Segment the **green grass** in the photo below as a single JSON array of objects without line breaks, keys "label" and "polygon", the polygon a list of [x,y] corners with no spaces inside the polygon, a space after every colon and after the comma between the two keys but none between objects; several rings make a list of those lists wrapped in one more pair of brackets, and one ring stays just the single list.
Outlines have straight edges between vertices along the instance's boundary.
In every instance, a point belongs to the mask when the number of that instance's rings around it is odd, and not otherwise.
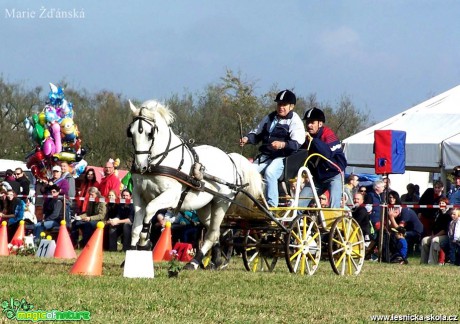
[{"label": "green grass", "polygon": [[[460,267],[419,266],[417,259],[411,259],[407,266],[366,262],[360,276],[340,277],[334,274],[328,262],[321,262],[319,269],[313,276],[301,276],[288,273],[284,260],[280,260],[274,273],[251,273],[245,271],[241,259],[237,257],[232,258],[229,269],[222,271],[182,271],[177,279],[167,277],[167,263],[155,265],[155,279],[129,279],[123,277],[123,270],[119,266],[124,257],[123,253],[104,252],[103,276],[97,277],[79,276],[68,274],[75,260],[46,259],[22,256],[0,257],[1,290],[0,303],[11,298],[24,299],[34,305],[34,309],[67,311],[91,311],[91,323],[308,323],[316,321],[338,323],[361,323],[370,322],[370,315],[411,314],[458,315],[458,289]],[[6,316],[0,313],[0,322],[6,321]]]}]

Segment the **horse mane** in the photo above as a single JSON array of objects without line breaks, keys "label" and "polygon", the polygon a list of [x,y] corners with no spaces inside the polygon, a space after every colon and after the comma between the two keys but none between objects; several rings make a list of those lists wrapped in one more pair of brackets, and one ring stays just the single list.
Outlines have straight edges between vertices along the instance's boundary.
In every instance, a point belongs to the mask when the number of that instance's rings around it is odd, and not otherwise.
[{"label": "horse mane", "polygon": [[144,102],[141,106],[141,108],[134,113],[135,117],[140,115],[149,119],[154,120],[157,114],[161,116],[165,121],[168,126],[175,120],[175,115],[173,111],[167,106],[155,100],[149,100]]}]

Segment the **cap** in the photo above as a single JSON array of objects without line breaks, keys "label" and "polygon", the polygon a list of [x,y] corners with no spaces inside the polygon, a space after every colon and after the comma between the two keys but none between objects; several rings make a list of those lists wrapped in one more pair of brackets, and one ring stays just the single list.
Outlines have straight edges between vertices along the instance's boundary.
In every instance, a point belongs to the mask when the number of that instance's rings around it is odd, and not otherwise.
[{"label": "cap", "polygon": [[286,89],[278,93],[274,101],[276,102],[280,102],[290,104],[296,104],[296,98],[295,94],[291,91]]},{"label": "cap", "polygon": [[406,233],[406,229],[402,226],[398,226],[397,228],[392,228],[391,230],[394,232],[399,233],[403,235],[407,234]]},{"label": "cap", "polygon": [[312,109],[307,110],[304,116],[303,120],[315,120],[323,122],[325,122],[325,116],[322,110],[315,107],[311,108]]},{"label": "cap", "polygon": [[456,177],[460,177],[460,166],[455,166],[457,167],[454,167],[452,174],[453,175]]},{"label": "cap", "polygon": [[57,171],[61,172],[62,171],[60,166],[56,165],[54,167],[53,165],[52,171]]}]

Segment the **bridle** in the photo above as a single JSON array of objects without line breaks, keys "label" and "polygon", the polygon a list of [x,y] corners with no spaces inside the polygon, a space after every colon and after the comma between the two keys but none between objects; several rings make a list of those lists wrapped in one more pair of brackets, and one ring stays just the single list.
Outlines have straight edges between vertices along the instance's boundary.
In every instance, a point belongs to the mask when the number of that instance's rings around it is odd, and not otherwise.
[{"label": "bridle", "polygon": [[[172,132],[169,126],[169,136],[167,145],[165,151],[161,153],[151,157],[151,152],[155,142],[155,133],[158,133],[158,127],[156,124],[155,119],[150,118],[142,114],[144,107],[141,107],[139,113],[139,115],[135,117],[127,129],[127,137],[132,139],[134,150],[134,155],[144,154],[148,154],[147,158],[147,162],[148,166],[147,170],[139,172],[142,174],[161,164],[167,156],[169,152],[177,148],[182,146],[182,150],[184,151],[185,141],[184,143],[181,139],[181,143],[171,148],[170,148],[172,137]],[[142,134],[144,130],[143,123],[144,122],[151,126],[151,130],[147,136],[148,140],[151,142],[148,150],[137,150],[131,130],[132,125],[138,120],[138,133]],[[185,152],[182,152],[182,160],[179,166],[179,171],[184,161],[183,156]],[[158,158],[161,158],[157,163],[153,164],[151,163]],[[133,169],[135,169],[135,163],[133,163]]]}]

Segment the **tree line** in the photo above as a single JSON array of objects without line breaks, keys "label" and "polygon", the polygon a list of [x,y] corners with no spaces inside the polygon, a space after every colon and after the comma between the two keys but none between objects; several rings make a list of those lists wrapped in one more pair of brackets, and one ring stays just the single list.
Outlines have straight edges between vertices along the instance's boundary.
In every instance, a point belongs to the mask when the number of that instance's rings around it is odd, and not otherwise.
[{"label": "tree line", "polygon": [[[239,152],[250,158],[257,154],[257,146],[246,146],[242,152],[238,144],[241,128],[244,134],[256,126],[263,116],[276,109],[276,104],[273,100],[277,92],[284,89],[274,86],[263,95],[255,95],[255,83],[242,79],[241,74],[228,70],[218,82],[209,85],[199,93],[174,94],[164,102],[176,113],[176,119],[172,126],[174,132],[195,145],[206,144],[218,147],[227,152]],[[102,166],[110,158],[121,160],[120,168],[129,168],[133,158],[132,142],[126,135],[126,129],[132,119],[128,102],[124,95],[105,90],[93,94],[84,89],[74,89],[66,81],[54,83],[63,88],[67,100],[73,103],[74,120],[79,129],[82,146],[86,151],[84,158],[89,165]],[[29,137],[23,122],[25,118],[42,111],[47,100],[49,89],[38,86],[32,89],[26,89],[22,84],[8,82],[0,77],[0,158],[22,160],[35,149],[35,144]],[[342,96],[335,105],[318,101],[315,94],[303,96],[292,89],[298,98],[295,110],[302,118],[305,111],[313,106],[325,111],[327,125],[342,139],[366,128],[371,124],[369,113],[356,108],[348,96]],[[134,101],[137,106],[142,102]]]}]

